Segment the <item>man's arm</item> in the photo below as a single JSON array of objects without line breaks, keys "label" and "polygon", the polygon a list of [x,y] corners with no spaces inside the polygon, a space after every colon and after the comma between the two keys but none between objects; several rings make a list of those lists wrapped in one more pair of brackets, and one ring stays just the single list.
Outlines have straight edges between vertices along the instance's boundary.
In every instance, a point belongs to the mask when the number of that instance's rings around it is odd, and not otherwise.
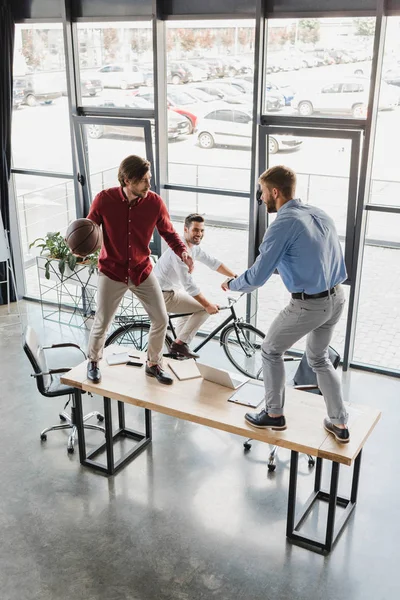
[{"label": "man's arm", "polygon": [[293,233],[291,223],[284,219],[281,221],[276,221],[267,229],[262,242],[259,248],[259,254],[256,260],[250,268],[246,270],[243,274],[231,281],[225,280],[221,286],[225,290],[244,292],[249,293],[262,286],[271,276],[274,272],[288,247]]},{"label": "man's arm", "polygon": [[191,257],[188,253],[186,247],[175,230],[172,224],[166,207],[163,201],[161,200],[160,214],[156,226],[159,233],[173,251],[187,266],[190,273],[193,269],[193,261]]},{"label": "man's arm", "polygon": [[101,193],[97,194],[90,207],[89,213],[87,217],[89,219],[93,221],[98,225],[101,226],[103,221],[101,211],[101,203],[102,193],[100,192]]},{"label": "man's arm", "polygon": [[208,301],[205,296],[201,293],[198,294],[193,296],[194,299],[201,304],[206,311],[209,315],[215,314],[219,312],[219,306],[215,304]]},{"label": "man's arm", "polygon": [[237,274],[236,274],[223,264],[221,264],[219,268],[218,266],[217,272],[230,278],[236,278],[237,276]]}]

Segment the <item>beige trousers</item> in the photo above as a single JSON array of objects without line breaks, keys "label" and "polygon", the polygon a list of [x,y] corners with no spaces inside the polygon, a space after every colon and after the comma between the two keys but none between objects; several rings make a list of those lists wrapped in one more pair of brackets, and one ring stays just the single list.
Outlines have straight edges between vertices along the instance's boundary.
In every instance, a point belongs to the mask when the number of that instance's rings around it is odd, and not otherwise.
[{"label": "beige trousers", "polygon": [[163,294],[168,313],[194,313],[189,316],[176,319],[172,322],[177,334],[177,338],[186,343],[189,344],[192,340],[201,326],[207,319],[209,315],[201,305],[191,296],[185,292],[177,291],[164,291]]},{"label": "beige trousers", "polygon": [[139,286],[135,286],[130,280],[128,284],[115,281],[103,274],[99,273],[97,293],[97,309],[89,340],[88,351],[88,359],[92,361],[99,361],[102,357],[106,334],[121,301],[125,293],[128,289],[139,299],[149,316],[151,323],[148,348],[148,362],[161,364],[163,348],[168,321],[168,317],[161,289],[156,277],[152,272]]}]

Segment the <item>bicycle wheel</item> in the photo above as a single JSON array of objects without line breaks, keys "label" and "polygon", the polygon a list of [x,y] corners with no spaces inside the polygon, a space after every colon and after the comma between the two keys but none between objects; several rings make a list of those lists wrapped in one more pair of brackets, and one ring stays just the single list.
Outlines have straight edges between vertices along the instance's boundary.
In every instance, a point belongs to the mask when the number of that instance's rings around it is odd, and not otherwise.
[{"label": "bicycle wheel", "polygon": [[222,331],[220,341],[228,359],[240,372],[251,378],[263,381],[263,376],[262,367],[261,348],[264,338],[264,333],[249,324],[239,322],[228,326]]},{"label": "bicycle wheel", "polygon": [[[111,344],[117,344],[131,347],[132,350],[143,351],[147,351],[148,347],[149,334],[150,330],[150,324],[145,322],[141,323],[133,323],[121,326],[112,333],[107,339],[104,346],[108,346]],[[167,335],[165,339],[163,350],[163,354],[169,352],[169,348],[172,342],[171,338]]]}]

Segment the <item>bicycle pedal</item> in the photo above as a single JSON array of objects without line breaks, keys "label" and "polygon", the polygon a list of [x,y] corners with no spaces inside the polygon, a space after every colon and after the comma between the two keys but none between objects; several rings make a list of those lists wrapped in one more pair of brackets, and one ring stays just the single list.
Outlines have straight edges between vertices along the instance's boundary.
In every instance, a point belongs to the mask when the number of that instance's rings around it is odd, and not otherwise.
[{"label": "bicycle pedal", "polygon": [[166,358],[171,358],[177,360],[184,360],[187,358],[184,356],[179,354],[171,353],[166,353],[162,356]]}]

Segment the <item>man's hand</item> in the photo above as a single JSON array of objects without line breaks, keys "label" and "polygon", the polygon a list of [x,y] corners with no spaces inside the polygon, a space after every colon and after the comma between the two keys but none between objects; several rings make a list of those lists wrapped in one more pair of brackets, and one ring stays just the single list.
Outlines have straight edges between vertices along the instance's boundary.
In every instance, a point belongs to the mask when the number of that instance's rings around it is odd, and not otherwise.
[{"label": "man's hand", "polygon": [[227,278],[221,285],[221,288],[225,291],[229,291],[228,282],[232,280],[232,278],[231,277]]},{"label": "man's hand", "polygon": [[210,303],[205,308],[206,312],[211,315],[215,314],[219,312],[219,306],[215,304]]},{"label": "man's hand", "polygon": [[183,252],[182,255],[182,261],[188,266],[189,272],[190,273],[193,271],[194,267],[194,262],[192,258],[187,252]]}]

